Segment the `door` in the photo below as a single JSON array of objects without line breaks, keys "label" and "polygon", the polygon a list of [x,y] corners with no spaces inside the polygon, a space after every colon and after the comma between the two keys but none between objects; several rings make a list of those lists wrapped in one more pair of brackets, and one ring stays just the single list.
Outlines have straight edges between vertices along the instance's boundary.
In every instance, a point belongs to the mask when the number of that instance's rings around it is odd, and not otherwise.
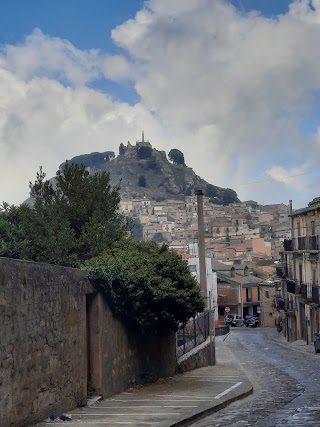
[{"label": "door", "polygon": [[301,303],[300,304],[300,322],[301,338],[302,340],[307,341],[307,321],[306,317],[305,304]]}]

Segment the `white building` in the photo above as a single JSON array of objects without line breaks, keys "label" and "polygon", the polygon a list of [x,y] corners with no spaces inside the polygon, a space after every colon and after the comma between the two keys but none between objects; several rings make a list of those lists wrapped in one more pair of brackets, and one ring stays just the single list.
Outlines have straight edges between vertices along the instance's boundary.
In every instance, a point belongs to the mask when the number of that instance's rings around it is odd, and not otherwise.
[{"label": "white building", "polygon": [[[206,258],[206,270],[207,290],[207,294],[208,300],[211,295],[211,307],[214,311],[214,320],[218,320],[217,292],[217,273],[212,271],[211,258]],[[192,274],[197,280],[200,285],[200,273],[199,258],[188,258],[188,264]]]}]

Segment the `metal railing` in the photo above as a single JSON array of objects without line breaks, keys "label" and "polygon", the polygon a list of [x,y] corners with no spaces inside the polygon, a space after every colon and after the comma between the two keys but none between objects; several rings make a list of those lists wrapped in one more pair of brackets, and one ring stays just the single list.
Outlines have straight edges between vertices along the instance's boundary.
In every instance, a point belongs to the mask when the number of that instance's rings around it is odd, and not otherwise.
[{"label": "metal railing", "polygon": [[279,298],[279,296],[276,300],[276,304],[278,312],[280,310],[285,310],[286,306],[285,308],[285,300],[283,298]]},{"label": "metal railing", "polygon": [[283,243],[284,245],[284,250],[287,251],[293,251],[293,243],[292,239],[285,239]]},{"label": "metal railing", "polygon": [[209,336],[210,332],[210,312],[205,312],[190,320],[187,323],[184,327],[179,328],[176,334],[177,352],[177,358],[188,352],[202,343],[206,341]]},{"label": "metal railing", "polygon": [[309,283],[301,283],[300,288],[301,286],[301,297],[306,300],[309,301],[313,300],[312,299],[312,285]]},{"label": "metal railing", "polygon": [[319,286],[317,285],[313,285],[312,288],[312,303],[319,305],[320,303],[320,302],[319,295],[320,297]]},{"label": "metal railing", "polygon": [[294,294],[296,293],[296,285],[295,281],[291,280],[287,280],[287,292]]},{"label": "metal railing", "polygon": [[319,251],[319,246],[320,240],[318,235],[313,235],[309,236],[303,236],[292,239],[292,249],[290,250],[297,251]]},{"label": "metal railing", "polygon": [[320,249],[320,237],[317,235],[311,235],[309,236],[301,236],[296,238],[284,240],[283,245],[284,243],[284,251],[290,252],[295,251],[319,251]]}]

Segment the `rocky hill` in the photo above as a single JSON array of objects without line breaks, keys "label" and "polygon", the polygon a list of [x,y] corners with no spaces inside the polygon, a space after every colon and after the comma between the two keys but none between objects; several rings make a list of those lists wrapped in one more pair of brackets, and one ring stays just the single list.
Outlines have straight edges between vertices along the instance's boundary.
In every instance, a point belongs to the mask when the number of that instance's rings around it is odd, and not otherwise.
[{"label": "rocky hill", "polygon": [[[110,173],[111,182],[114,186],[120,182],[121,192],[122,198],[129,199],[146,197],[158,201],[166,199],[182,199],[188,195],[193,195],[196,188],[202,188],[205,195],[211,198],[214,203],[219,204],[226,204],[238,201],[236,192],[230,189],[224,189],[210,184],[195,174],[192,169],[184,164],[183,154],[178,150],[170,150],[181,154],[173,161],[169,161],[165,152],[154,149],[149,142],[142,140],[142,142],[137,142],[136,145],[127,144],[127,146],[120,144],[118,157],[112,152],[108,151],[101,153],[94,153],[82,155],[72,158],[67,162],[85,165],[92,173],[105,171]],[[64,163],[58,168],[63,169]]]}]

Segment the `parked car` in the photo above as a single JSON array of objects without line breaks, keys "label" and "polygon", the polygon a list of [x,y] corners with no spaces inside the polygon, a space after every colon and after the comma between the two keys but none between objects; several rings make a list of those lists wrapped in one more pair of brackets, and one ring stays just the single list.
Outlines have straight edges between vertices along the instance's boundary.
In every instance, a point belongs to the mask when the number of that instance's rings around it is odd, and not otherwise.
[{"label": "parked car", "polygon": [[258,316],[246,316],[245,322],[245,326],[248,327],[255,327],[259,326],[260,320]]},{"label": "parked car", "polygon": [[240,315],[234,314],[228,314],[226,317],[226,324],[231,326],[234,327],[239,326],[243,326],[244,322],[243,323],[243,319]]}]

